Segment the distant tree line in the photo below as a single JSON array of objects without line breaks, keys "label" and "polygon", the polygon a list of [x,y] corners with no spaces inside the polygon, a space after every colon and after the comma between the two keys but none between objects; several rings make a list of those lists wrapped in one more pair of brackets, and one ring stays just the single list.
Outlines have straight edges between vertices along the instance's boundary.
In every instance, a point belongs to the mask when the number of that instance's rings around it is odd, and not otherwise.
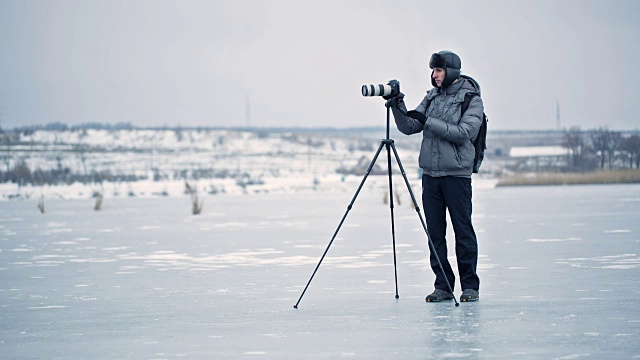
[{"label": "distant tree line", "polygon": [[0,183],[12,182],[21,186],[29,184],[36,185],[48,185],[82,183],[101,183],[105,181],[117,182],[136,181],[142,178],[134,175],[113,174],[109,171],[93,171],[83,174],[74,173],[67,167],[63,167],[59,166],[55,169],[44,170],[39,168],[32,170],[25,160],[18,162],[6,171],[0,171]]},{"label": "distant tree line", "polygon": [[98,130],[130,130],[135,128],[131,123],[125,122],[120,122],[115,124],[93,123],[85,123],[77,125],[70,125],[58,122],[48,123],[49,124],[17,127],[12,130],[4,130],[0,128],[0,133],[5,133],[10,132],[21,133],[25,135],[30,135],[37,131],[66,131],[87,130],[91,129]]},{"label": "distant tree line", "polygon": [[27,134],[40,130],[57,131],[90,130],[162,130],[185,131],[190,130],[201,131],[222,130],[245,131],[257,133],[260,136],[266,137],[268,133],[287,133],[291,132],[313,134],[321,134],[338,136],[346,132],[351,133],[382,133],[385,127],[349,127],[345,128],[325,127],[306,127],[302,129],[299,127],[271,127],[267,128],[263,127],[221,126],[170,126],[166,125],[158,126],[138,126],[134,125],[129,122],[119,122],[115,124],[92,122],[83,123],[76,125],[70,125],[59,122],[53,122],[45,124],[25,126],[10,128],[3,128],[0,123],[0,134],[11,132]]},{"label": "distant tree line", "polygon": [[608,128],[601,128],[594,130],[583,131],[578,127],[572,127],[564,132],[563,139],[563,146],[568,149],[568,169],[576,171],[589,171],[599,169],[609,169],[609,170],[621,168],[640,168],[640,135],[636,133],[626,136],[621,132],[609,130]]}]

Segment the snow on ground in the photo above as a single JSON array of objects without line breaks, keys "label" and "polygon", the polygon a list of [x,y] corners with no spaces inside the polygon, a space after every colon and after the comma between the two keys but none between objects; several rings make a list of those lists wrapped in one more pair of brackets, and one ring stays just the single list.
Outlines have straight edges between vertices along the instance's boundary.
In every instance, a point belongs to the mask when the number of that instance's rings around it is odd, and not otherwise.
[{"label": "snow on ground", "polygon": [[[69,359],[103,358],[168,359],[178,358],[289,359],[389,359],[461,358],[516,359],[640,358],[640,347],[634,339],[640,335],[640,238],[638,185],[496,188],[474,187],[474,221],[480,244],[479,274],[481,279],[481,302],[428,304],[423,300],[435,278],[427,265],[428,250],[420,221],[405,191],[395,208],[398,291],[400,298],[396,300],[389,206],[383,202],[386,177],[374,177],[362,190],[305,295],[298,299],[354,194],[359,181],[345,181],[339,191],[314,191],[207,196],[203,214],[191,216],[188,196],[148,197],[116,197],[105,199],[102,211],[93,211],[91,199],[64,200],[48,199],[46,214],[39,214],[33,200],[0,202],[0,351],[5,359],[32,358]],[[450,260],[456,260],[450,245]],[[299,309],[292,307],[300,299]]]},{"label": "snow on ground", "polygon": [[512,157],[524,157],[547,156],[565,156],[568,152],[567,148],[559,146],[524,146],[522,147],[513,147],[510,149],[509,156]]},{"label": "snow on ground", "polygon": [[[341,168],[351,169],[362,161],[371,162],[381,141],[358,132],[351,134],[345,130],[341,136],[331,136],[319,133],[272,133],[256,131],[209,130],[106,130],[40,131],[22,135],[17,141],[21,144],[1,148],[3,164],[8,169],[19,163],[24,163],[32,170],[67,170],[74,175],[104,174],[104,181],[85,184],[73,183],[69,185],[20,185],[13,183],[0,183],[0,200],[33,198],[86,199],[98,191],[109,197],[123,197],[178,196],[184,193],[185,179],[204,193],[248,194],[269,192],[284,193],[314,190],[325,191],[340,188],[347,178],[336,171]],[[398,144],[397,150],[408,176],[412,179],[418,178],[417,151],[413,145],[418,138],[411,139],[405,138]],[[375,164],[386,171],[386,151],[382,151]],[[394,173],[401,173],[394,159],[392,163]]]}]

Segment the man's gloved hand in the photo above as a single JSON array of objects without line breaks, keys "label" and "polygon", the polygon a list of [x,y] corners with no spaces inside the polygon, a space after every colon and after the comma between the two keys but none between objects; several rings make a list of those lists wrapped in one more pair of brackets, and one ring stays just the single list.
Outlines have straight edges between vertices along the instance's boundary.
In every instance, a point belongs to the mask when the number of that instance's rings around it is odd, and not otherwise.
[{"label": "man's gloved hand", "polygon": [[[397,95],[400,91],[400,84],[398,80],[392,79],[394,80],[390,80],[387,84],[388,85],[392,88],[392,94],[396,94]],[[383,96],[384,100],[388,100],[392,98],[392,96]]]},{"label": "man's gloved hand", "polygon": [[401,92],[394,97],[390,98],[389,98],[385,104],[386,107],[397,107],[398,102],[403,101],[403,99],[405,95]]},{"label": "man's gloved hand", "polygon": [[425,114],[414,110],[409,110],[411,111],[407,111],[407,116],[408,116],[416,120],[417,120],[424,126],[427,120],[427,118]]}]

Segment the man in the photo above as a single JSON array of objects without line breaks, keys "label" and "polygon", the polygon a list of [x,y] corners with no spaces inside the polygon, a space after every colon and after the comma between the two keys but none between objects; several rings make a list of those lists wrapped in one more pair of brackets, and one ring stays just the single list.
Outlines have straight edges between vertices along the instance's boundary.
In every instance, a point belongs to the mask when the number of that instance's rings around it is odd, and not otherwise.
[{"label": "man", "polygon": [[473,169],[475,151],[473,142],[481,126],[484,108],[480,96],[472,96],[466,111],[462,114],[461,107],[467,93],[471,92],[478,95],[480,90],[478,85],[468,77],[461,77],[461,60],[455,53],[448,51],[441,51],[432,55],[428,66],[432,69],[431,82],[434,88],[430,90],[415,111],[407,113],[402,93],[389,100],[387,105],[391,108],[398,130],[407,135],[423,132],[423,136],[419,158],[419,165],[423,172],[422,185],[423,189],[422,198],[428,230],[434,247],[445,273],[440,269],[434,251],[431,247],[430,264],[436,276],[434,292],[426,297],[426,302],[437,302],[454,299],[449,287],[453,290],[455,283],[455,276],[447,258],[446,229],[446,212],[448,208],[455,234],[455,249],[462,292],[460,302],[475,301],[479,300],[479,279],[477,275],[478,246],[471,219],[472,209],[472,199],[471,176]]}]

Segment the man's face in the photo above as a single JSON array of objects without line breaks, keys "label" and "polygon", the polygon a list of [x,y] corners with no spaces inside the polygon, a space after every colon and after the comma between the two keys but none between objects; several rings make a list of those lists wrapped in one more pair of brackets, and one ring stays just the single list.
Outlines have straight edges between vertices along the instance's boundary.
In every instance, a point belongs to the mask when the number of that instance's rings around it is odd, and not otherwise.
[{"label": "man's face", "polygon": [[432,76],[438,87],[442,87],[442,83],[445,77],[445,69],[435,67],[437,68],[433,68],[433,74]]}]

